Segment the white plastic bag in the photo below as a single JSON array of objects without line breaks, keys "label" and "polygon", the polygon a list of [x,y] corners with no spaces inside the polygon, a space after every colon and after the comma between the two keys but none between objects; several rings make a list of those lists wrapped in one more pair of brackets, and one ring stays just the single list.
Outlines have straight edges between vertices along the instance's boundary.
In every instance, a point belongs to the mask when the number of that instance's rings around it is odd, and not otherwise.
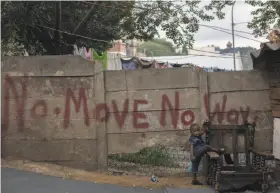
[{"label": "white plastic bag", "polygon": [[188,167],[187,172],[190,172],[191,174],[192,170],[192,162],[190,160]]}]

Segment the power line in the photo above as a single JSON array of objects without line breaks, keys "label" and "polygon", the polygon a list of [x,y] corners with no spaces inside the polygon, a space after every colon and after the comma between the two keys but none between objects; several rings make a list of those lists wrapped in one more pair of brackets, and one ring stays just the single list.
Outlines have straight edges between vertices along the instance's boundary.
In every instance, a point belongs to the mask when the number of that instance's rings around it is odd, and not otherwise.
[{"label": "power line", "polygon": [[[224,30],[231,31],[231,29],[224,28],[216,26],[211,25],[201,24],[197,23],[197,25],[205,26],[209,27],[218,28]],[[115,7],[110,5],[106,5],[100,4],[98,6],[109,8],[112,8],[122,10],[126,7],[124,5],[124,8]],[[234,31],[246,34],[253,35],[253,33],[248,32],[240,30],[234,30]],[[84,1],[83,1],[81,2],[93,5],[97,5],[90,2]],[[248,22],[241,22],[239,23],[235,23],[235,24],[250,23]],[[137,8],[149,10],[150,9],[145,8],[135,7]],[[140,2],[150,2],[148,1],[137,1]],[[185,13],[184,11],[183,13]]]},{"label": "power line", "polygon": [[232,5],[232,10],[231,14],[232,18],[232,34],[233,48],[233,56],[234,70],[236,70],[236,66],[235,53],[235,39],[234,34],[235,36],[234,31],[234,14],[233,16],[234,8],[235,3],[236,5],[236,0],[234,0],[234,3]]},{"label": "power line", "polygon": [[[187,48],[188,50],[192,50],[202,52],[216,54],[221,54],[219,53],[207,51],[196,49],[191,48]],[[227,54],[223,54],[221,55],[225,55]]]},{"label": "power line", "polygon": [[[197,24],[205,27],[210,27],[217,28],[223,30],[231,31],[231,29],[224,28],[216,26],[209,25],[203,24]],[[252,33],[240,30],[233,30],[236,32],[247,34],[252,35],[254,34]]]},{"label": "power line", "polygon": [[84,36],[77,34],[64,31],[60,30],[58,30],[54,28],[49,27],[37,24],[36,25],[38,26],[49,29],[55,31],[57,30],[58,31],[62,33],[63,33],[74,36],[81,37],[87,39],[89,39],[95,41],[110,43],[112,43],[112,42],[104,40],[96,39],[85,36]]},{"label": "power line", "polygon": [[[60,30],[57,31],[60,31],[62,33],[64,33],[70,35],[79,37],[92,40],[95,41],[110,43],[112,43],[112,42],[104,40],[96,39],[85,36],[84,36],[77,34],[72,33]],[[190,54],[189,55],[197,56],[201,56],[216,57],[225,58],[229,58],[231,57],[221,56],[214,56],[208,55],[194,54]],[[196,49],[190,49],[192,50],[208,53],[217,54],[219,53],[212,52]],[[55,31],[56,31],[58,30],[57,29],[41,25],[37,24],[37,25],[42,27],[45,28]],[[136,46],[134,47],[138,47],[140,46]],[[66,45],[70,46],[69,44]],[[75,45],[70,45],[73,46]]]},{"label": "power line", "polygon": [[[200,26],[211,28],[215,30],[223,32],[229,34],[233,34],[229,32],[228,31],[232,31],[231,30],[231,29],[222,28],[217,26],[208,25],[204,24],[201,24],[197,23],[197,25],[202,25]],[[255,41],[261,43],[262,43],[262,42],[255,39],[254,39],[247,37],[236,34],[235,36],[241,37],[249,40]],[[105,5],[100,4],[99,6],[104,7],[118,9],[123,10],[123,8],[116,7]],[[252,33],[239,30],[233,30],[236,32],[243,33],[251,35],[253,35]],[[90,4],[92,4],[92,3],[84,1],[82,1],[82,2]],[[247,22],[240,22],[243,23],[249,23]],[[145,9],[147,10],[149,9],[143,8],[141,9]],[[226,31],[224,30],[229,30],[227,31]]]},{"label": "power line", "polygon": [[[236,34],[235,36],[241,37],[249,40],[255,41],[261,43],[263,43],[261,41],[254,39],[239,35]],[[207,27],[218,31],[219,31],[229,34],[233,34],[224,30],[219,29],[211,27]],[[208,26],[203,26],[206,27]]]},{"label": "power line", "polygon": [[[210,55],[196,54],[187,54],[189,55],[175,58],[173,58],[167,60],[172,60],[181,59],[190,58],[187,56],[204,56],[208,57],[221,58],[231,58],[233,57],[218,56]],[[166,57],[164,56],[155,56],[152,58],[162,57]],[[241,57],[236,57],[239,58],[243,58]]]}]

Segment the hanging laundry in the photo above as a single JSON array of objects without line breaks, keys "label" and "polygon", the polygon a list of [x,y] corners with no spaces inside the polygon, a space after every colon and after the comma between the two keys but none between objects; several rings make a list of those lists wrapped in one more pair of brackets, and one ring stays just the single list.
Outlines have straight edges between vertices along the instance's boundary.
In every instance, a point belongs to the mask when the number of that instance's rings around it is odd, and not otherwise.
[{"label": "hanging laundry", "polygon": [[84,58],[89,59],[87,60],[92,60],[93,59],[92,56],[93,58],[92,50],[90,47],[88,52],[87,49],[88,48],[83,47],[83,54]]},{"label": "hanging laundry", "polygon": [[95,50],[91,51],[93,52],[93,59],[95,60],[102,61],[103,62],[104,70],[107,70],[107,51],[102,53],[102,55],[98,55],[98,54]]},{"label": "hanging laundry", "polygon": [[121,57],[122,68],[125,70],[134,70],[138,68],[138,66],[133,56],[131,59],[122,59]]},{"label": "hanging laundry", "polygon": [[168,68],[168,64],[167,64],[163,62],[159,62],[155,61],[154,64],[154,66],[152,67],[157,68]]},{"label": "hanging laundry", "polygon": [[122,70],[121,57],[121,55],[120,54],[112,53],[107,53],[107,70]]},{"label": "hanging laundry", "polygon": [[75,46],[74,44],[74,49],[73,53],[74,55],[78,55],[83,57],[83,49],[79,49],[76,44]]},{"label": "hanging laundry", "polygon": [[140,69],[147,68],[153,68],[155,61],[154,60],[150,61],[145,60],[137,58],[136,57],[136,61],[138,65],[138,66]]},{"label": "hanging laundry", "polygon": [[98,55],[98,54],[93,48],[89,48],[88,52],[86,47],[78,48],[77,45],[74,45],[74,47],[73,54],[76,55],[82,56],[84,58],[88,60],[97,60],[103,62],[104,68],[104,70],[107,70],[107,62],[108,64],[107,57],[107,51],[103,53],[101,54],[103,55]]},{"label": "hanging laundry", "polygon": [[182,64],[171,64],[169,65],[173,68],[182,67],[184,65]]}]

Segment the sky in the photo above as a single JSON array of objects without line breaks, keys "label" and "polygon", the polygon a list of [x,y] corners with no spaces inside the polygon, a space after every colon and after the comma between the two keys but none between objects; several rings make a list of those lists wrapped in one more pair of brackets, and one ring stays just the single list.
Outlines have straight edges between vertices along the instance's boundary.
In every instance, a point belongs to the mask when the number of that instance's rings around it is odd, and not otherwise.
[{"label": "sky", "polygon": [[[228,41],[232,41],[232,35],[209,28],[201,26],[199,30],[194,36],[195,40],[194,47],[201,47],[209,45],[213,45],[218,46],[221,48],[225,48]],[[245,3],[244,0],[237,0],[234,9],[234,23],[247,22],[251,21],[252,19],[251,11],[255,9],[254,7]],[[231,30],[231,7],[228,7],[223,10],[226,14],[223,20],[216,19],[209,22],[201,22],[201,24],[216,26],[229,29]],[[261,43],[236,36],[235,37],[235,47],[244,47],[249,46],[259,48]],[[239,30],[248,32],[252,34],[252,30],[247,28],[247,23],[239,24],[235,25],[235,30]],[[253,35],[235,32],[235,34],[243,36],[261,41],[267,41],[265,37],[261,38],[255,38]],[[159,31],[160,37],[164,38],[165,36],[164,31]]]}]

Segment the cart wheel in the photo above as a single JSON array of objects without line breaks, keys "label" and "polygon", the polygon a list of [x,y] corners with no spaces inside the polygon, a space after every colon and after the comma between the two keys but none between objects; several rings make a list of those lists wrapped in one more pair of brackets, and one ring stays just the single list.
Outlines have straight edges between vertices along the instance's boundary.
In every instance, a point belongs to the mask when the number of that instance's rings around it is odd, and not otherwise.
[{"label": "cart wheel", "polygon": [[211,177],[207,177],[207,185],[212,185],[213,182]]}]

